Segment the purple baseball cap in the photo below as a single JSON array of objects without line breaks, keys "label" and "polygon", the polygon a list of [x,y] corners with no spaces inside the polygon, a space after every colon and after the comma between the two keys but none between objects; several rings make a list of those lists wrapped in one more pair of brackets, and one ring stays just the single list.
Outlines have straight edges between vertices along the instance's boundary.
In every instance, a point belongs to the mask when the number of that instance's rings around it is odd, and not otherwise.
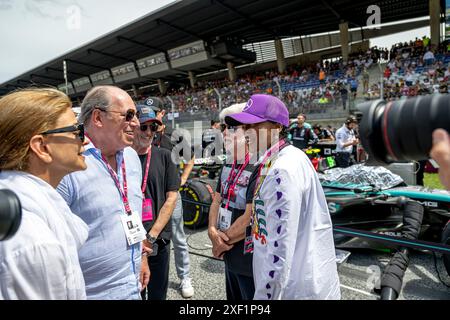
[{"label": "purple baseball cap", "polygon": [[286,127],[289,127],[289,113],[284,103],[275,96],[263,94],[255,94],[251,96],[242,112],[230,115],[225,117],[225,123],[231,126],[246,124],[253,124],[270,121],[280,124]]}]

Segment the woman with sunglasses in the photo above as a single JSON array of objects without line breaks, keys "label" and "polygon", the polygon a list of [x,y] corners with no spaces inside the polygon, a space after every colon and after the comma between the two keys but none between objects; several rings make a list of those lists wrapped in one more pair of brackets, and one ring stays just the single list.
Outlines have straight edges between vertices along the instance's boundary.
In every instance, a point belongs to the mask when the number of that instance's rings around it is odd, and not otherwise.
[{"label": "woman with sunglasses", "polygon": [[176,165],[172,160],[170,151],[166,149],[152,146],[153,139],[158,128],[162,123],[156,116],[155,112],[148,106],[138,104],[137,108],[139,116],[140,126],[135,128],[135,138],[132,146],[139,156],[142,165],[143,179],[141,188],[144,199],[142,217],[147,239],[146,245],[152,249],[152,253],[148,257],[148,264],[152,273],[146,290],[141,293],[143,300],[165,300],[167,294],[169,275],[170,241],[172,232],[170,220],[176,205],[180,180]]},{"label": "woman with sunglasses", "polygon": [[88,227],[82,220],[73,214],[63,199],[55,190],[61,179],[70,172],[87,169],[82,153],[84,149],[84,134],[83,125],[78,124],[71,107],[71,101],[65,94],[53,89],[27,89],[9,94],[0,99],[0,188],[7,188],[15,192],[21,201],[22,211],[22,222],[16,235],[9,240],[0,242],[0,299],[86,299],[85,284],[78,258],[78,251],[88,237]]}]

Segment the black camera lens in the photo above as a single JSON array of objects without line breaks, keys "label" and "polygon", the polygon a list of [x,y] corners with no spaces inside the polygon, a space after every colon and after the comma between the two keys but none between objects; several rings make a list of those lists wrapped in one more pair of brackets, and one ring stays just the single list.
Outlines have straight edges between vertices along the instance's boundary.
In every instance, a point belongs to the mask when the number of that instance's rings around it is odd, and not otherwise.
[{"label": "black camera lens", "polygon": [[15,234],[19,227],[21,222],[22,212],[20,201],[16,194],[9,190],[0,190],[0,241],[9,239]]},{"label": "black camera lens", "polygon": [[362,114],[359,125],[360,138],[364,148],[369,154],[369,160],[372,162],[386,163],[428,159],[432,144],[432,134],[435,129],[442,128],[450,132],[450,95],[433,94],[435,95],[422,96],[403,100],[385,102],[382,100],[367,102],[357,105]]}]

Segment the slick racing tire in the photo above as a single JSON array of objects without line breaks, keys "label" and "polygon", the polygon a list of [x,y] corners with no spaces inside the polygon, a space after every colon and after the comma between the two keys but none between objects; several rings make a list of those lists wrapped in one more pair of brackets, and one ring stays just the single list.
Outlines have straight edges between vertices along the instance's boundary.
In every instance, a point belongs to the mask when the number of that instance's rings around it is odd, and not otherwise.
[{"label": "slick racing tire", "polygon": [[192,179],[182,187],[180,189],[181,196],[183,200],[183,211],[184,225],[191,229],[197,229],[206,226],[208,222],[209,211],[213,196],[213,190],[210,184],[204,181],[197,179]]},{"label": "slick racing tire", "polygon": [[[450,245],[450,221],[449,221],[444,228],[442,235],[442,242],[443,244]],[[450,254],[445,254],[444,256],[443,254],[443,259],[444,265],[446,269],[448,275],[450,276]]]}]

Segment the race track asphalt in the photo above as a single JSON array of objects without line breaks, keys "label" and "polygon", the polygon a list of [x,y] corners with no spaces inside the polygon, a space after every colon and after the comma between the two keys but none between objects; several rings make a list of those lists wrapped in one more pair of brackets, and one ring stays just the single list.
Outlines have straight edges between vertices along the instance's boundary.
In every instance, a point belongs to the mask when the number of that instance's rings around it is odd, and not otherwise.
[{"label": "race track asphalt", "polygon": [[[195,292],[193,299],[200,300],[226,300],[224,270],[224,263],[213,258],[211,251],[211,246],[206,229],[192,231],[186,228],[186,233],[190,252],[191,276]],[[382,271],[387,264],[391,255],[388,253],[369,250],[353,250],[351,255],[347,261],[339,267],[339,273],[341,284],[342,300],[371,300],[378,299],[378,295],[373,290],[374,286]],[[436,270],[433,255],[429,253],[413,252],[411,256],[410,264],[404,278],[402,292],[399,299],[404,300],[450,300],[450,288],[441,283],[439,277],[450,286],[450,277],[446,274],[440,255],[436,258],[438,274]],[[179,281],[176,274],[174,260],[174,252],[172,248],[171,255],[169,283],[168,300],[178,300],[183,299],[179,290]]]}]

